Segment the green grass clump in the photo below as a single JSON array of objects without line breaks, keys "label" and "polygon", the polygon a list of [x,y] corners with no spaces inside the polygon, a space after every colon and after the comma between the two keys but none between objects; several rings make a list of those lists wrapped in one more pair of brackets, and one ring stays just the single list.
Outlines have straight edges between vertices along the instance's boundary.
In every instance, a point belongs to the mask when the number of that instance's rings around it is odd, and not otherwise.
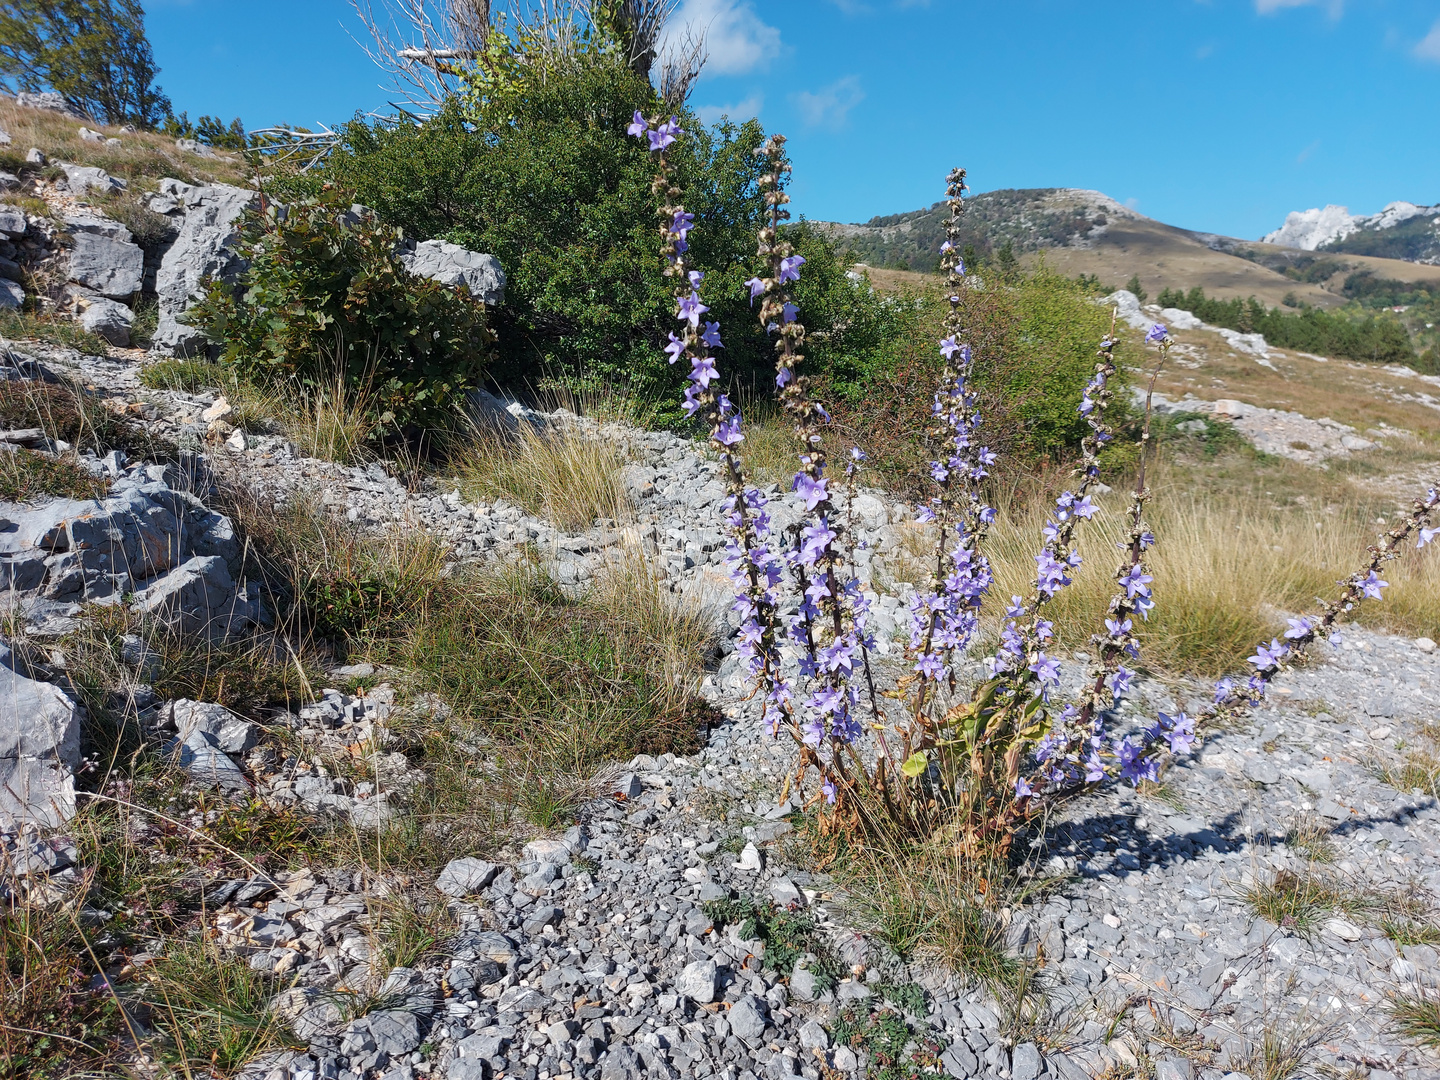
[{"label": "green grass clump", "polygon": [[565,530],[582,530],[602,519],[617,522],[633,518],[633,510],[618,476],[626,461],[621,449],[605,439],[566,427],[553,431],[538,431],[526,423],[513,438],[482,434],[454,454],[462,493],[469,499],[492,501],[502,499],[546,517]]},{"label": "green grass clump", "polygon": [[1374,906],[1374,898],[1352,888],[1348,888],[1328,875],[1311,869],[1299,873],[1289,870],[1279,870],[1265,880],[1258,880],[1243,892],[1242,896],[1256,914],[1279,926],[1291,929],[1305,937],[1313,934],[1323,918],[1333,913],[1356,914]]},{"label": "green grass clump", "polygon": [[1398,946],[1425,945],[1440,947],[1440,928],[1435,925],[1401,917],[1384,919],[1381,923],[1381,928],[1385,935]]},{"label": "green grass clump", "polygon": [[0,311],[0,337],[21,341],[32,340],[73,348],[87,355],[106,357],[109,346],[104,339],[83,329],[79,323],[64,318],[43,316],[21,310]]},{"label": "green grass clump", "polygon": [[110,1047],[125,1032],[122,1014],[111,991],[90,989],[89,978],[97,973],[94,954],[78,921],[67,911],[17,905],[7,909],[0,919],[0,1076],[59,1075],[76,1060],[105,1061]]},{"label": "green grass clump", "polygon": [[193,393],[203,389],[222,386],[227,380],[223,368],[218,364],[205,360],[175,358],[158,360],[145,366],[140,373],[140,382],[150,389],[177,391]]},{"label": "green grass clump", "polygon": [[1393,997],[1389,1005],[1393,1025],[1400,1033],[1433,1049],[1440,1049],[1440,996],[1427,992],[1411,994],[1398,994]]},{"label": "green grass clump", "polygon": [[109,488],[108,481],[94,476],[71,456],[51,457],[24,449],[0,450],[0,500],[18,503],[44,496],[56,496],[79,499],[101,498]]},{"label": "green grass clump", "polygon": [[267,1005],[280,987],[273,978],[251,970],[244,958],[226,954],[211,942],[184,941],[172,946],[147,969],[145,996],[158,1037],[148,1047],[161,1061],[183,1074],[230,1075],[263,1052],[292,1043],[294,1038]]},{"label": "green grass clump", "polygon": [[1303,815],[1295,820],[1287,831],[1285,842],[1287,846],[1297,851],[1310,861],[1327,863],[1335,861],[1337,854],[1335,846],[1331,838],[1331,830],[1318,818],[1313,815]]},{"label": "green grass clump", "polygon": [[1418,790],[1433,797],[1440,797],[1440,724],[1430,724],[1423,728],[1416,743],[1402,747],[1400,760],[1375,760],[1371,768],[1381,781],[1400,791]]}]

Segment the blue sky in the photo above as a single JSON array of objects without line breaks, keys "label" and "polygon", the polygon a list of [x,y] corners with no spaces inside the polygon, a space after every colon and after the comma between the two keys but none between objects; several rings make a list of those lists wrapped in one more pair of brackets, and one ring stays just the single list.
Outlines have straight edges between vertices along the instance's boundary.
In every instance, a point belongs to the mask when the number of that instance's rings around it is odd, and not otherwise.
[{"label": "blue sky", "polygon": [[[707,28],[712,57],[691,101],[706,115],[759,116],[766,127],[791,136],[795,206],[810,217],[849,221],[916,208],[942,197],[944,172],[954,163],[968,167],[973,188],[1061,186],[1099,189],[1152,217],[1186,227],[1254,238],[1279,225],[1289,210],[1337,202],[1356,213],[1377,211],[1390,200],[1440,203],[1440,5],[1434,0],[1139,0],[1101,5],[1070,0],[1008,0],[1004,3],[945,0],[683,0],[680,21]],[[243,117],[247,125],[333,123],[385,104],[379,75],[344,29],[360,30],[348,0],[152,0],[146,6],[161,81],[179,110]]]}]

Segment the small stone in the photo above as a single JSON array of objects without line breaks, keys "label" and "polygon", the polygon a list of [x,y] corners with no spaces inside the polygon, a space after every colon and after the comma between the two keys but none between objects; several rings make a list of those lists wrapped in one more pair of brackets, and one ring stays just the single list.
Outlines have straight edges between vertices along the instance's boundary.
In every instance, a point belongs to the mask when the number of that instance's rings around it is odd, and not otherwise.
[{"label": "small stone", "polygon": [[815,974],[806,969],[800,968],[795,970],[791,978],[790,987],[791,992],[799,1001],[814,1001],[819,996],[817,992]]},{"label": "small stone", "polygon": [[1156,1080],[1193,1080],[1194,1073],[1192,1064],[1188,1059],[1178,1058],[1163,1059],[1156,1063]]},{"label": "small stone", "polygon": [[562,1049],[568,1045],[580,1029],[578,1024],[571,1021],[560,1021],[545,1027],[545,1034],[556,1049]]},{"label": "small stone", "polygon": [[248,441],[247,436],[243,429],[236,428],[225,441],[225,446],[230,450],[237,453],[242,453],[248,448]]},{"label": "small stone", "polygon": [[764,1001],[752,994],[744,994],[730,1009],[726,1017],[735,1036],[748,1044],[754,1045],[762,1038],[767,1020],[768,1007]]},{"label": "small stone", "polygon": [[225,397],[222,395],[216,398],[215,402],[201,413],[201,417],[207,424],[225,418],[234,412],[233,406],[229,404]]},{"label": "small stone", "polygon": [[705,1004],[714,1001],[717,989],[718,967],[712,959],[704,959],[687,964],[675,984],[676,992],[684,995],[698,1003]]},{"label": "small stone", "polygon": [[979,1074],[980,1070],[980,1062],[972,1050],[963,1041],[956,1039],[941,1056],[940,1063],[948,1075],[959,1080],[966,1080]]},{"label": "small stone", "polygon": [[639,777],[634,772],[627,772],[618,778],[612,788],[612,794],[627,800],[633,800],[639,797],[644,791],[644,787]]},{"label": "small stone", "polygon": [[1414,640],[1414,644],[1417,649],[1423,653],[1429,654],[1434,652],[1437,646],[1435,641],[1428,637],[1421,637]]},{"label": "small stone", "polygon": [[761,853],[752,841],[746,844],[740,855],[740,860],[732,865],[736,869],[753,872],[760,872],[763,868],[763,861]]},{"label": "small stone", "polygon": [[524,922],[523,927],[527,934],[535,935],[541,932],[545,927],[559,922],[563,915],[562,909],[549,905],[541,905],[534,908],[532,913]]},{"label": "small stone", "polygon": [[573,853],[572,845],[563,840],[538,839],[525,844],[522,852],[523,860],[542,864],[561,865],[569,862]]},{"label": "small stone", "polygon": [[1024,1043],[1014,1048],[1011,1067],[1011,1080],[1037,1080],[1044,1069],[1044,1061],[1040,1054],[1037,1046],[1033,1043]]},{"label": "small stone", "polygon": [[785,908],[806,906],[806,898],[803,892],[788,878],[778,878],[770,884],[771,896],[780,907]]},{"label": "small stone", "polygon": [[514,986],[502,992],[497,1004],[497,1010],[524,1013],[542,1009],[549,1003],[549,998],[530,987]]},{"label": "small stone", "polygon": [[441,872],[436,881],[436,889],[448,896],[458,899],[479,892],[490,884],[500,869],[495,865],[477,858],[452,859]]},{"label": "small stone", "polygon": [[841,1001],[855,1001],[866,1000],[872,997],[873,993],[865,983],[851,979],[840,981],[837,988],[837,998]]},{"label": "small stone", "polygon": [[402,1010],[385,1010],[368,1015],[370,1033],[377,1050],[388,1054],[393,1058],[408,1054],[418,1048],[422,1041],[418,1018],[413,1013]]},{"label": "small stone", "polygon": [[1243,774],[1249,779],[1256,783],[1267,785],[1277,784],[1280,780],[1280,773],[1278,768],[1267,756],[1258,755],[1245,758],[1242,767]]},{"label": "small stone", "polygon": [[829,1037],[824,1027],[812,1019],[801,1026],[799,1033],[800,1046],[806,1051],[825,1050],[829,1049]]},{"label": "small stone", "polygon": [[1350,942],[1358,941],[1362,935],[1362,931],[1353,924],[1344,919],[1337,917],[1332,917],[1324,923],[1325,931],[1345,941]]}]

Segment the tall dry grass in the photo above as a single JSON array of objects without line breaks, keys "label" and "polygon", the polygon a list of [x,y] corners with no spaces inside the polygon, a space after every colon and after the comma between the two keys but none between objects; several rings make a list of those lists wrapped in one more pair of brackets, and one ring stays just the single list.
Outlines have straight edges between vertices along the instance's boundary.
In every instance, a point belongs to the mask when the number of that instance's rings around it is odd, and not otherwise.
[{"label": "tall dry grass", "polygon": [[[1335,596],[1338,582],[1364,562],[1367,546],[1387,528],[1361,508],[1317,510],[1297,505],[1284,506],[1259,493],[1220,494],[1212,489],[1189,489],[1183,473],[1171,472],[1156,484],[1146,516],[1158,540],[1147,559],[1157,605],[1141,629],[1142,666],[1161,674],[1212,677],[1240,668],[1257,643],[1283,631],[1286,615],[1315,609],[1318,600]],[[1092,634],[1102,631],[1127,530],[1128,496],[1118,490],[1096,500],[1102,511],[1078,532],[1078,547],[1085,562],[1072,575],[1074,583],[1045,608],[1063,649],[1085,649]],[[1440,544],[1416,551],[1412,540],[1385,572],[1390,585],[1381,601],[1368,601],[1352,614],[1361,625],[1411,636],[1440,637]],[[989,609],[993,613],[1012,595],[1028,595],[1034,576],[1040,533],[1052,504],[1047,498],[1023,497],[1002,506],[985,547],[997,574]],[[907,537],[907,550],[889,569],[898,580],[923,581],[926,543],[920,533]]]},{"label": "tall dry grass", "polygon": [[[1343,512],[1329,514],[1277,508],[1260,500],[1197,498],[1172,488],[1158,490],[1147,517],[1158,539],[1148,561],[1157,605],[1141,632],[1142,663],[1162,673],[1216,676],[1241,666],[1257,642],[1280,632],[1286,615],[1315,608],[1317,599],[1334,596],[1337,581],[1351,573],[1365,558],[1367,545],[1384,527]],[[1126,498],[1116,493],[1101,500],[1102,513],[1083,530],[1079,547],[1086,562],[1048,610],[1064,647],[1082,649],[1091,634],[1102,630],[1126,533]],[[1362,624],[1414,635],[1440,633],[1440,553],[1429,550],[1407,552],[1386,570],[1391,584],[1383,601],[1362,605],[1354,614]],[[1036,540],[1048,506],[1037,502],[1013,509],[998,520],[989,549],[996,568],[998,595],[1024,594],[1033,576]]]},{"label": "tall dry grass", "polygon": [[619,475],[627,460],[623,447],[610,438],[567,424],[544,428],[522,423],[514,436],[478,429],[452,455],[460,488],[467,498],[489,501],[504,499],[543,516],[569,532],[585,529],[602,519],[617,523],[633,520],[634,511]]},{"label": "tall dry grass", "polygon": [[[193,183],[224,182],[248,187],[251,175],[242,154],[221,151],[209,159],[176,148],[174,138],[157,133],[131,132],[75,119],[52,111],[21,107],[12,101],[0,102],[0,126],[13,137],[9,147],[0,150],[0,167],[16,173],[34,170],[24,161],[28,147],[38,147],[51,159],[101,168],[115,176],[127,179],[135,186],[153,188],[160,177],[174,176]],[[119,139],[119,146],[83,141],[78,134],[82,124]]]}]

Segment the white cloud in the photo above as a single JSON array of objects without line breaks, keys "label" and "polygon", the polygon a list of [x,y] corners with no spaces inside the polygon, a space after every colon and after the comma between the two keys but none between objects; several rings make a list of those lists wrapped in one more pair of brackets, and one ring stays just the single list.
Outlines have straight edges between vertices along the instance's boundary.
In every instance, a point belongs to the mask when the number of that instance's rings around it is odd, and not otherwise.
[{"label": "white cloud", "polygon": [[834,130],[845,126],[850,111],[864,99],[865,95],[861,88],[858,76],[849,75],[815,92],[802,91],[793,95],[792,100],[805,123],[810,126],[824,127]]},{"label": "white cloud", "polygon": [[669,21],[660,45],[662,56],[670,44],[683,41],[686,35],[704,36],[708,57],[705,70],[711,74],[732,75],[743,74],[766,64],[781,53],[780,30],[763,22],[749,0],[685,0]]},{"label": "white cloud", "polygon": [[763,95],[755,94],[733,104],[717,105],[701,105],[695,110],[700,119],[707,124],[714,124],[727,115],[735,123],[741,123],[752,118],[757,117],[763,106]]},{"label": "white cloud", "polygon": [[1321,6],[1327,8],[1328,15],[1333,19],[1338,19],[1343,12],[1344,0],[1255,0],[1256,11],[1262,15],[1272,14],[1284,9],[1308,6]]},{"label": "white cloud", "polygon": [[1414,55],[1420,59],[1440,62],[1440,20],[1437,20],[1426,37],[1419,42],[1414,49]]}]

